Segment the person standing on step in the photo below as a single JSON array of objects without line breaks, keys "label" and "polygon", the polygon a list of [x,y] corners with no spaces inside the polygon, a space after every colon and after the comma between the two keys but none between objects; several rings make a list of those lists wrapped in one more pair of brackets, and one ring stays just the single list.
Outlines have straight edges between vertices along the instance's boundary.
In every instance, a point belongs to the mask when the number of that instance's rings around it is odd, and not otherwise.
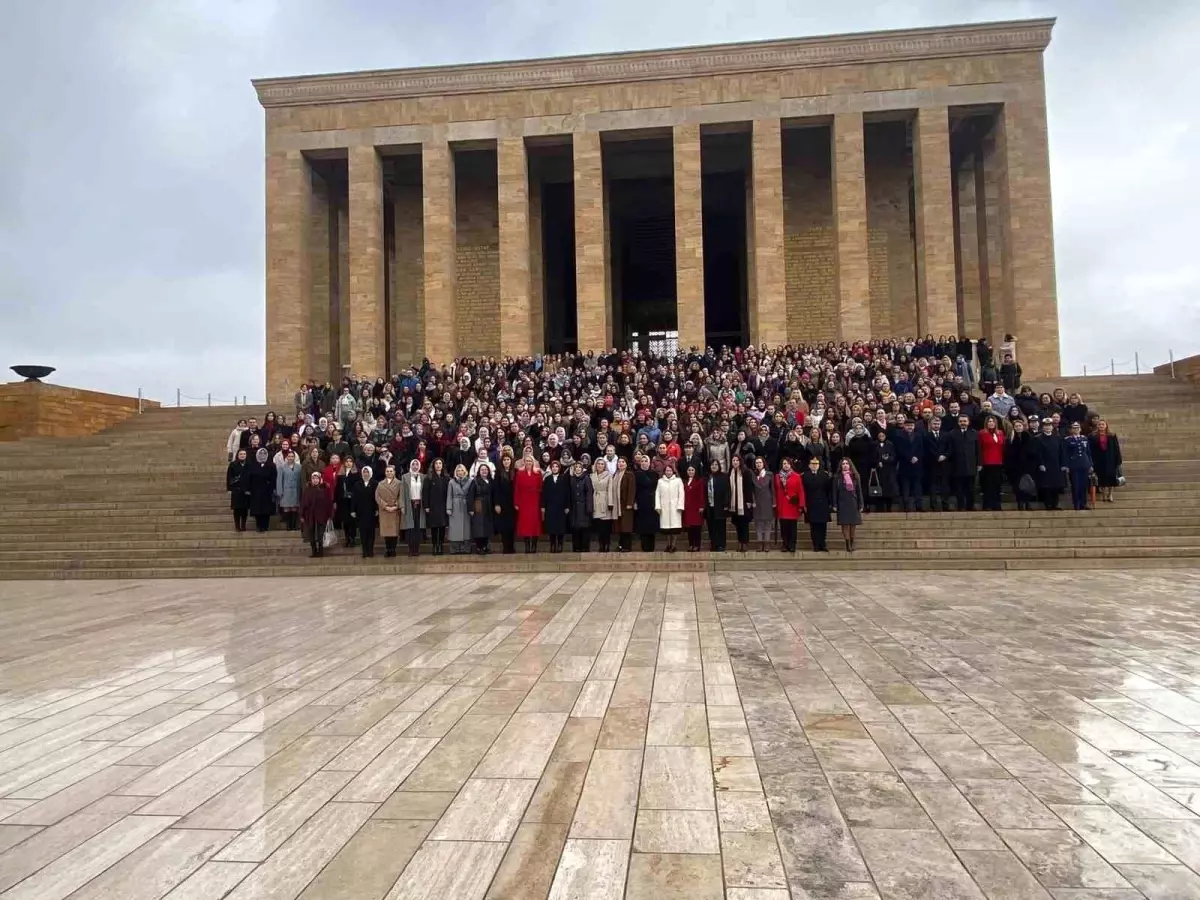
[{"label": "person standing on step", "polygon": [[946,446],[949,451],[950,474],[958,511],[973,511],[975,507],[975,484],[978,471],[979,443],[978,432],[970,426],[970,418],[966,415],[960,415],[957,420],[957,428],[948,435]]},{"label": "person standing on step", "polygon": [[395,466],[388,465],[385,469],[384,479],[376,486],[375,498],[379,516],[379,531],[385,542],[385,558],[395,558],[399,536],[404,527],[402,497],[402,487],[395,474]]},{"label": "person standing on step", "polygon": [[730,493],[729,509],[736,533],[739,552],[746,552],[748,548],[750,522],[753,515],[753,480],[739,453],[733,453],[730,458],[731,468],[729,473]]},{"label": "person standing on step", "polygon": [[514,538],[516,526],[515,491],[515,479],[517,472],[512,454],[506,452],[500,455],[491,483],[493,491],[493,532],[501,537],[502,554],[509,555],[514,553]]},{"label": "person standing on step", "polygon": [[232,510],[235,526],[235,531],[245,532],[250,504],[249,480],[247,474],[247,450],[237,449],[227,468],[226,477],[226,489],[230,494],[230,506]]},{"label": "person standing on step", "polygon": [[1089,493],[1094,469],[1087,437],[1082,434],[1082,424],[1077,421],[1072,421],[1069,426],[1069,434],[1063,441],[1073,506],[1076,511],[1089,509]]},{"label": "person standing on step", "polygon": [[1042,434],[1036,439],[1034,456],[1036,463],[1036,481],[1040,500],[1047,511],[1055,511],[1059,510],[1060,496],[1067,483],[1066,453],[1062,437],[1057,433],[1053,419],[1048,417],[1041,420]]},{"label": "person standing on step", "polygon": [[728,518],[730,510],[732,489],[729,475],[722,471],[722,460],[714,454],[709,460],[709,473],[706,480],[705,510],[710,544],[710,549],[714,552],[725,552],[727,539]]},{"label": "person standing on step", "polygon": [[409,557],[418,557],[426,523],[424,501],[426,476],[421,473],[420,462],[414,458],[409,464],[409,471],[402,480],[402,499],[406,528],[406,538]]},{"label": "person standing on step", "polygon": [[562,553],[566,533],[570,530],[568,526],[571,498],[568,476],[563,474],[561,462],[557,459],[552,459],[549,464],[549,471],[542,484],[540,503],[546,532],[550,541],[550,551],[552,553]]},{"label": "person standing on step", "polygon": [[247,421],[243,419],[238,421],[236,426],[231,432],[227,441],[227,461],[231,464],[234,460],[238,450],[242,448],[241,436],[247,429]]},{"label": "person standing on step", "polygon": [[1012,424],[1013,434],[1005,447],[1004,466],[1006,476],[1017,502],[1018,511],[1032,511],[1032,500],[1037,496],[1037,480],[1036,439],[1027,428],[1024,419],[1015,419]]},{"label": "person standing on step", "polygon": [[775,480],[773,475],[767,468],[763,456],[754,457],[754,472],[752,480],[753,495],[752,499],[755,533],[760,552],[766,552],[768,543],[772,538],[772,532],[775,521]]},{"label": "person standing on step", "polygon": [[1105,502],[1113,502],[1113,490],[1120,484],[1123,461],[1118,436],[1111,432],[1106,420],[1098,419],[1095,432],[1089,436],[1089,448],[1096,477],[1097,485]]},{"label": "person standing on step", "polygon": [[666,553],[675,553],[677,535],[682,527],[685,500],[682,480],[676,475],[673,463],[667,463],[656,485],[655,502],[655,509],[658,515],[661,530],[666,539]]},{"label": "person standing on step", "polygon": [[828,552],[827,541],[827,528],[831,517],[832,497],[832,475],[822,468],[820,459],[815,456],[809,458],[808,468],[800,475],[805,498],[805,517],[808,524],[812,546],[814,552]]},{"label": "person standing on step", "polygon": [[443,555],[449,517],[447,511],[447,502],[451,478],[446,473],[444,461],[438,457],[434,457],[424,483],[423,500],[425,523],[429,530],[433,556]]},{"label": "person standing on step", "polygon": [[[685,473],[683,481],[684,504],[682,524],[687,533],[689,553],[701,551],[701,538],[706,508],[706,480],[700,473],[698,456],[693,455],[690,461],[685,462],[681,459],[681,467]],[[685,451],[684,460],[689,460]]]},{"label": "person standing on step", "polygon": [[515,533],[523,540],[525,553],[535,553],[542,528],[543,486],[543,479],[532,456],[524,456],[521,461],[520,468],[513,477],[513,505],[515,513]]},{"label": "person standing on step", "polygon": [[451,551],[454,556],[468,553],[468,545],[471,538],[471,519],[468,503],[468,494],[471,484],[466,466],[460,463],[454,468],[454,476],[448,484],[446,507],[448,521],[447,538],[451,544]]},{"label": "person standing on step", "polygon": [[275,500],[276,478],[275,466],[269,461],[269,454],[267,448],[259,447],[252,462],[248,464],[247,472],[250,497],[250,513],[255,519],[257,532],[264,533],[269,530],[271,518],[276,508]]},{"label": "person standing on step", "polygon": [[790,460],[785,457],[780,460],[780,472],[775,476],[774,492],[776,508],[775,512],[779,523],[780,535],[783,551],[795,554],[797,547],[797,526],[805,507],[805,496],[800,476],[794,471]]},{"label": "person standing on step", "polygon": [[635,520],[636,482],[634,472],[630,469],[628,460],[623,456],[618,458],[616,474],[614,476],[614,492],[617,502],[617,514],[614,520],[614,529],[618,536],[618,552],[624,553],[631,551]]},{"label": "person standing on step", "polygon": [[333,505],[328,492],[322,483],[319,473],[314,472],[310,477],[310,483],[305,486],[299,506],[299,513],[303,536],[309,541],[311,549],[311,557],[315,558],[323,556],[323,541],[325,532],[332,515]]},{"label": "person standing on step", "polygon": [[276,496],[282,520],[287,531],[295,531],[299,524],[299,512],[302,487],[306,487],[301,480],[301,466],[297,463],[294,451],[287,449],[281,465],[277,468],[276,483]]},{"label": "person standing on step", "polygon": [[569,522],[572,535],[572,547],[574,553],[587,553],[589,549],[593,512],[593,483],[590,475],[586,470],[582,461],[575,461],[569,479],[570,507]]},{"label": "person standing on step", "polygon": [[1004,477],[1005,436],[999,427],[996,416],[989,416],[985,422],[983,431],[979,433],[979,468],[982,497],[982,509],[989,511],[1001,511],[1001,494]]},{"label": "person standing on step", "polygon": [[[613,521],[618,513],[613,476],[610,472],[606,458],[602,457],[596,460],[591,477],[593,504],[593,527],[597,536],[598,550],[602,553],[610,552]],[[615,460],[612,468],[615,473]]]},{"label": "person standing on step", "polygon": [[500,509],[496,503],[495,492],[490,463],[481,461],[477,466],[475,476],[471,479],[467,492],[467,506],[470,519],[470,531],[474,544],[474,552],[480,555],[490,555],[490,542],[494,532],[494,519]]},{"label": "person standing on step", "polygon": [[334,528],[341,528],[345,548],[353,548],[357,541],[357,522],[352,514],[354,510],[354,493],[357,476],[352,457],[348,456],[343,459],[342,468],[335,483],[334,502]]},{"label": "person standing on step", "polygon": [[659,476],[652,468],[650,456],[643,454],[638,458],[636,471],[634,475],[634,531],[639,535],[640,549],[647,553],[654,552],[656,537],[660,527],[659,516],[656,510],[656,495]]},{"label": "person standing on step", "polygon": [[916,431],[914,422],[911,418],[905,420],[891,440],[896,449],[899,493],[903,512],[920,512],[923,508],[923,485],[925,457],[924,436]]},{"label": "person standing on step", "polygon": [[836,511],[838,523],[848,552],[854,552],[856,529],[862,522],[862,514],[864,502],[861,480],[849,459],[843,459],[838,472],[833,477],[833,507]]},{"label": "person standing on step", "polygon": [[352,511],[362,548],[362,558],[373,558],[377,531],[378,511],[375,497],[376,488],[371,467],[364,467],[359,470],[359,477],[354,480],[354,488],[352,498]]}]

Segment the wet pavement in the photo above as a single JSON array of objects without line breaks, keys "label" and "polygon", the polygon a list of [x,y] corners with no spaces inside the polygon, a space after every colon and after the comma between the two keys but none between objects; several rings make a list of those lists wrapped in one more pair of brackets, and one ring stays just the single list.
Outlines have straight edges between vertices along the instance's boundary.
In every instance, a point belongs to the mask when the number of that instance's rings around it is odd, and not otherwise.
[{"label": "wet pavement", "polygon": [[1102,900],[1200,897],[1200,571],[928,573],[535,574],[0,584],[0,899],[220,900],[481,900],[487,898],[726,900],[949,898]]}]

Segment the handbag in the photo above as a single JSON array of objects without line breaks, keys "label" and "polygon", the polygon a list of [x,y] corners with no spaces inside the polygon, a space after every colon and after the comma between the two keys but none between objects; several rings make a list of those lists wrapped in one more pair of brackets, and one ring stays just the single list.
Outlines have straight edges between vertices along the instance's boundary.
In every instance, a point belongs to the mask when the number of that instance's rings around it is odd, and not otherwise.
[{"label": "handbag", "polygon": [[1126,479],[1123,473],[1123,466],[1118,466],[1116,470],[1117,485],[1123,487],[1127,484]]},{"label": "handbag", "polygon": [[876,469],[872,469],[869,475],[868,481],[867,494],[869,498],[880,498],[884,495]]},{"label": "handbag", "polygon": [[1018,492],[1023,495],[1028,496],[1034,496],[1036,493],[1036,483],[1030,474],[1023,474],[1018,482]]},{"label": "handbag", "polygon": [[322,539],[322,546],[326,549],[330,549],[334,547],[337,540],[337,536],[335,530],[327,525],[324,527]]}]

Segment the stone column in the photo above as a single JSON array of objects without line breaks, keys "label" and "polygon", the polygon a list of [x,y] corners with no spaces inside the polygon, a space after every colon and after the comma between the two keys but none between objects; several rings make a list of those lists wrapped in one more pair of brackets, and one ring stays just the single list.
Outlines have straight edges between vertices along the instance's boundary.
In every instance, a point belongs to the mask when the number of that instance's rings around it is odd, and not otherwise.
[{"label": "stone column", "polygon": [[268,153],[266,160],[266,400],[271,405],[288,406],[300,384],[308,377],[309,347],[311,263],[308,241],[309,220],[311,213],[311,176],[308,164],[300,151]]},{"label": "stone column", "polygon": [[955,216],[959,279],[959,318],[960,332],[972,337],[979,337],[982,327],[982,304],[981,247],[986,237],[979,233],[979,219],[977,211],[976,173],[979,166],[979,153],[972,153],[954,173],[955,183]]},{"label": "stone column", "polygon": [[609,277],[605,198],[600,134],[596,132],[578,132],[573,135],[575,253],[577,309],[577,349],[582,352],[606,350],[613,345],[613,318]]},{"label": "stone column", "polygon": [[751,342],[775,347],[787,343],[787,309],[784,228],[781,123],[779,119],[754,120],[752,127],[752,180],[753,202],[750,219],[753,235],[753,298]]},{"label": "stone column", "polygon": [[387,370],[385,311],[385,269],[383,241],[384,227],[382,171],[380,156],[372,145],[348,148],[349,242],[350,373],[372,379],[385,375]]},{"label": "stone column", "polygon": [[531,294],[528,165],[524,137],[510,137],[497,140],[498,200],[500,288],[500,356],[529,356],[532,352],[532,301]]},{"label": "stone column", "polygon": [[545,287],[542,218],[542,194],[541,185],[537,178],[531,178],[529,185],[529,232],[530,264],[531,332],[530,337],[532,353],[545,353]]},{"label": "stone column", "polygon": [[311,179],[312,193],[308,235],[309,255],[311,261],[309,347],[309,361],[305,377],[322,381],[334,377],[331,360],[333,345],[332,318],[334,307],[332,296],[334,285],[331,278],[333,255],[330,251],[332,230],[330,226],[331,208],[328,184],[314,172]]},{"label": "stone column", "polygon": [[921,334],[931,333],[935,336],[957,332],[957,307],[949,139],[948,108],[943,107],[923,107],[918,110],[913,139],[916,222],[916,245],[918,304],[918,327]]},{"label": "stone column", "polygon": [[1044,95],[1007,103],[999,117],[997,147],[1003,158],[1001,165],[1001,224],[1003,231],[1003,275],[1004,291],[1013,311],[1008,326],[1019,340],[1019,359],[1025,379],[1058,377],[1061,370],[1046,113]]},{"label": "stone column", "polygon": [[701,138],[699,125],[675,125],[673,132],[674,220],[677,293],[677,326],[679,348],[685,351],[693,346],[703,349],[706,344],[705,315],[702,198]]},{"label": "stone column", "polygon": [[869,260],[863,117],[859,112],[835,114],[834,118],[832,144],[832,170],[835,237],[835,278],[839,307],[839,335],[843,341],[865,340],[871,337]]},{"label": "stone column", "polygon": [[456,352],[455,280],[456,237],[457,233],[454,161],[452,149],[443,137],[425,141],[422,151],[423,191],[424,291],[425,355],[438,366],[452,362]]}]

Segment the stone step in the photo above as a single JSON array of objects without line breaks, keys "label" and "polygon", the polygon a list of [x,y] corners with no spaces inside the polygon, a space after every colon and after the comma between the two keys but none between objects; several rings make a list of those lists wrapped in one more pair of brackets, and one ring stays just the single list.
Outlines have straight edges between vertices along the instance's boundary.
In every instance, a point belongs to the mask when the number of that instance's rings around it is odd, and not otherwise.
[{"label": "stone step", "polygon": [[794,555],[781,553],[665,554],[546,554],[478,557],[454,556],[363,560],[359,557],[296,558],[281,565],[239,565],[217,560],[210,564],[127,566],[123,568],[76,568],[50,569],[38,564],[13,565],[0,572],[0,580],[101,578],[108,579],[333,576],[469,573],[490,574],[509,572],[605,572],[623,569],[633,563],[639,571],[664,572],[724,571],[766,571],[935,570],[974,572],[1006,570],[1093,568],[1101,562],[1114,569],[1190,568],[1196,566],[1197,556],[1170,552],[1132,556],[1115,556],[1103,551],[1056,552],[1045,556],[1004,552],[991,556],[958,554],[916,558],[909,553],[883,554],[879,551],[860,551],[850,554],[840,550],[823,555],[804,550]]}]

